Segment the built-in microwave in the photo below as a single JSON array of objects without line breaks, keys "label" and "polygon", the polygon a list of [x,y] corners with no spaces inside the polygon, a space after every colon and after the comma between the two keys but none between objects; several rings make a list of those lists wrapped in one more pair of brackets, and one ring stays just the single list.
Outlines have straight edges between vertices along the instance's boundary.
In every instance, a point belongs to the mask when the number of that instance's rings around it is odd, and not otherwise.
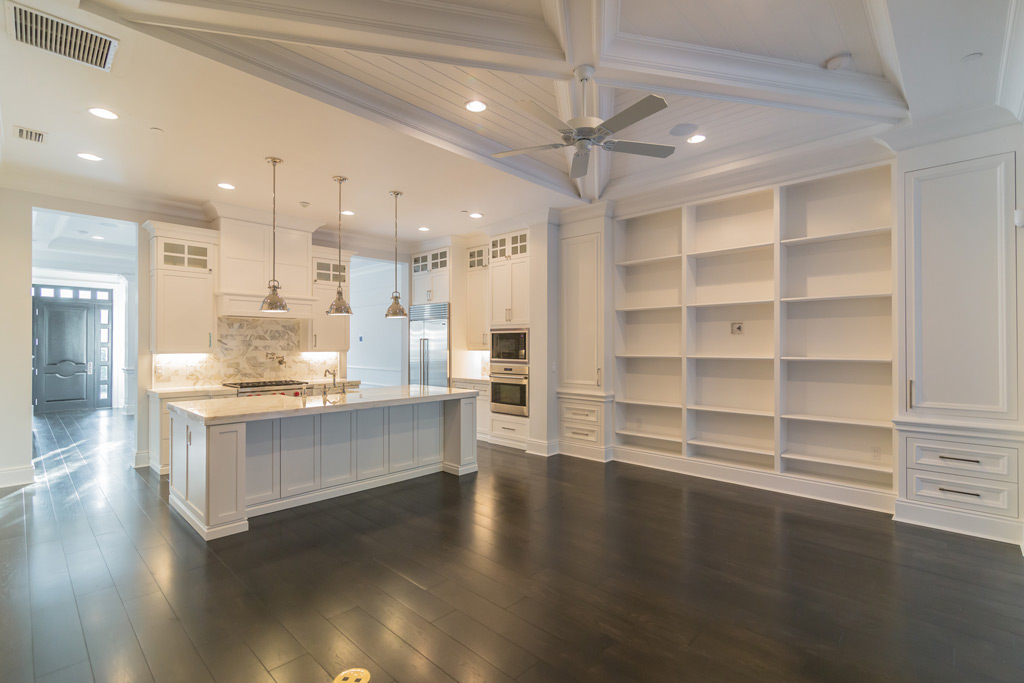
[{"label": "built-in microwave", "polygon": [[491,331],[491,365],[505,363],[528,363],[529,330],[524,329],[504,329]]}]

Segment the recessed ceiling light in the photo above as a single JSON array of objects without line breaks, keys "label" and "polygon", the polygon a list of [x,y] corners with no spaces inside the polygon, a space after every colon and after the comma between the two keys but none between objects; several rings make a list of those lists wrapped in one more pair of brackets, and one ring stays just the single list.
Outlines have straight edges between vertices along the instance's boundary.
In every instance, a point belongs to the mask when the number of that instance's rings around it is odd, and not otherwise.
[{"label": "recessed ceiling light", "polygon": [[345,210],[341,212],[341,214],[346,216],[350,216],[354,215],[354,212],[350,210]]},{"label": "recessed ceiling light", "polygon": [[472,218],[482,218],[484,214],[477,212],[471,212],[473,213],[469,213],[469,217]]},{"label": "recessed ceiling light", "polygon": [[693,144],[700,143],[706,140],[706,136],[700,134],[696,134],[687,138],[687,142]]},{"label": "recessed ceiling light", "polygon": [[118,115],[111,111],[103,108],[89,108],[89,113],[97,117],[109,120],[115,120],[119,118]]},{"label": "recessed ceiling light", "polygon": [[430,228],[425,226],[421,226],[423,227],[419,227],[419,231],[426,232],[430,230]]},{"label": "recessed ceiling light", "polygon": [[97,240],[103,240],[106,239],[102,236],[97,235],[93,235],[92,238],[92,239]]},{"label": "recessed ceiling light", "polygon": [[473,100],[466,102],[465,107],[471,112],[477,113],[482,112],[486,110],[487,106],[484,102],[477,100]]},{"label": "recessed ceiling light", "polygon": [[964,63],[974,61],[981,58],[984,54],[980,52],[974,52],[965,55],[960,59]]},{"label": "recessed ceiling light", "polygon": [[229,190],[237,189],[235,187],[235,186],[229,183],[218,183],[218,187],[222,189]]},{"label": "recessed ceiling light", "polygon": [[88,153],[79,153],[77,156],[82,159],[90,161],[102,161],[103,158],[94,154]]}]

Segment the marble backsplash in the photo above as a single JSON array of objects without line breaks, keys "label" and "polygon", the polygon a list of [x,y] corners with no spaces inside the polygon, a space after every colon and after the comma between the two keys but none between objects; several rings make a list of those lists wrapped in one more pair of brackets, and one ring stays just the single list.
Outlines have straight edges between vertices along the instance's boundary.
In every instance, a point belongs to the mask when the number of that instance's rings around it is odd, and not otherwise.
[{"label": "marble backsplash", "polygon": [[[153,388],[187,387],[217,385],[224,382],[281,379],[311,380],[323,378],[325,370],[339,368],[340,354],[328,352],[300,352],[301,321],[296,320],[253,318],[218,318],[217,351],[212,354],[169,354],[155,355],[153,361]],[[267,357],[268,352],[283,357],[284,364]]]}]

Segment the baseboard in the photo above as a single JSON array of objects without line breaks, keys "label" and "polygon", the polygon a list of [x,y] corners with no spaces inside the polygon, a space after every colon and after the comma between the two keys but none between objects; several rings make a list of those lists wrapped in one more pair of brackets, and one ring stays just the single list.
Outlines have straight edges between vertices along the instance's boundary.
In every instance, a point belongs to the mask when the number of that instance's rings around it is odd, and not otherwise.
[{"label": "baseboard", "polygon": [[559,452],[571,456],[601,462],[609,462],[614,459],[612,447],[603,447],[591,446],[574,442],[566,441],[561,441]]},{"label": "baseboard", "polygon": [[473,473],[479,470],[476,462],[464,465],[460,465],[447,463],[443,463],[442,470],[443,472],[459,476]]},{"label": "baseboard", "polygon": [[150,467],[150,451],[147,450],[135,451],[134,463],[133,466],[135,468]]},{"label": "baseboard", "polygon": [[175,492],[171,491],[169,498],[169,502],[172,508],[179,513],[192,528],[206,541],[212,540],[247,531],[249,527],[247,519],[232,523],[220,525],[215,527],[207,527],[184,502],[179,499]]},{"label": "baseboard", "polygon": [[169,474],[169,464],[165,465],[161,464],[159,460],[159,456],[155,453],[151,453],[150,459],[148,465],[151,470],[161,475]]},{"label": "baseboard", "polygon": [[1004,542],[1020,545],[1024,552],[1024,527],[1019,520],[1003,519],[944,508],[914,501],[896,500],[894,520],[900,522]]},{"label": "baseboard", "polygon": [[643,466],[745,486],[892,514],[896,498],[895,493],[872,491],[855,487],[796,478],[775,473],[688,459],[683,456],[674,457],[618,446],[614,448],[614,461]]},{"label": "baseboard", "polygon": [[512,439],[492,434],[485,440],[489,443],[525,451],[527,447],[527,441],[519,439]]},{"label": "baseboard", "polygon": [[34,468],[31,464],[26,466],[11,468],[0,470],[0,488],[30,485],[34,483]]},{"label": "baseboard", "polygon": [[548,457],[558,454],[560,451],[560,445],[558,441],[545,441],[531,439],[527,441],[526,452],[532,455],[538,455]]}]

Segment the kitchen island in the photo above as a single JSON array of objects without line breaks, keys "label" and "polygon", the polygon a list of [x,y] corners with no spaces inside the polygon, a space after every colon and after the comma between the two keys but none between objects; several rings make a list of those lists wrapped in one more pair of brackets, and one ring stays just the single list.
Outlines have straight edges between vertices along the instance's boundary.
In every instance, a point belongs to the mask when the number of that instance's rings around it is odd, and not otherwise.
[{"label": "kitchen island", "polygon": [[207,541],[247,530],[250,517],[442,471],[461,476],[476,471],[476,391],[417,385],[373,388],[326,397],[258,396],[171,402],[168,406],[170,419],[170,505]]}]

